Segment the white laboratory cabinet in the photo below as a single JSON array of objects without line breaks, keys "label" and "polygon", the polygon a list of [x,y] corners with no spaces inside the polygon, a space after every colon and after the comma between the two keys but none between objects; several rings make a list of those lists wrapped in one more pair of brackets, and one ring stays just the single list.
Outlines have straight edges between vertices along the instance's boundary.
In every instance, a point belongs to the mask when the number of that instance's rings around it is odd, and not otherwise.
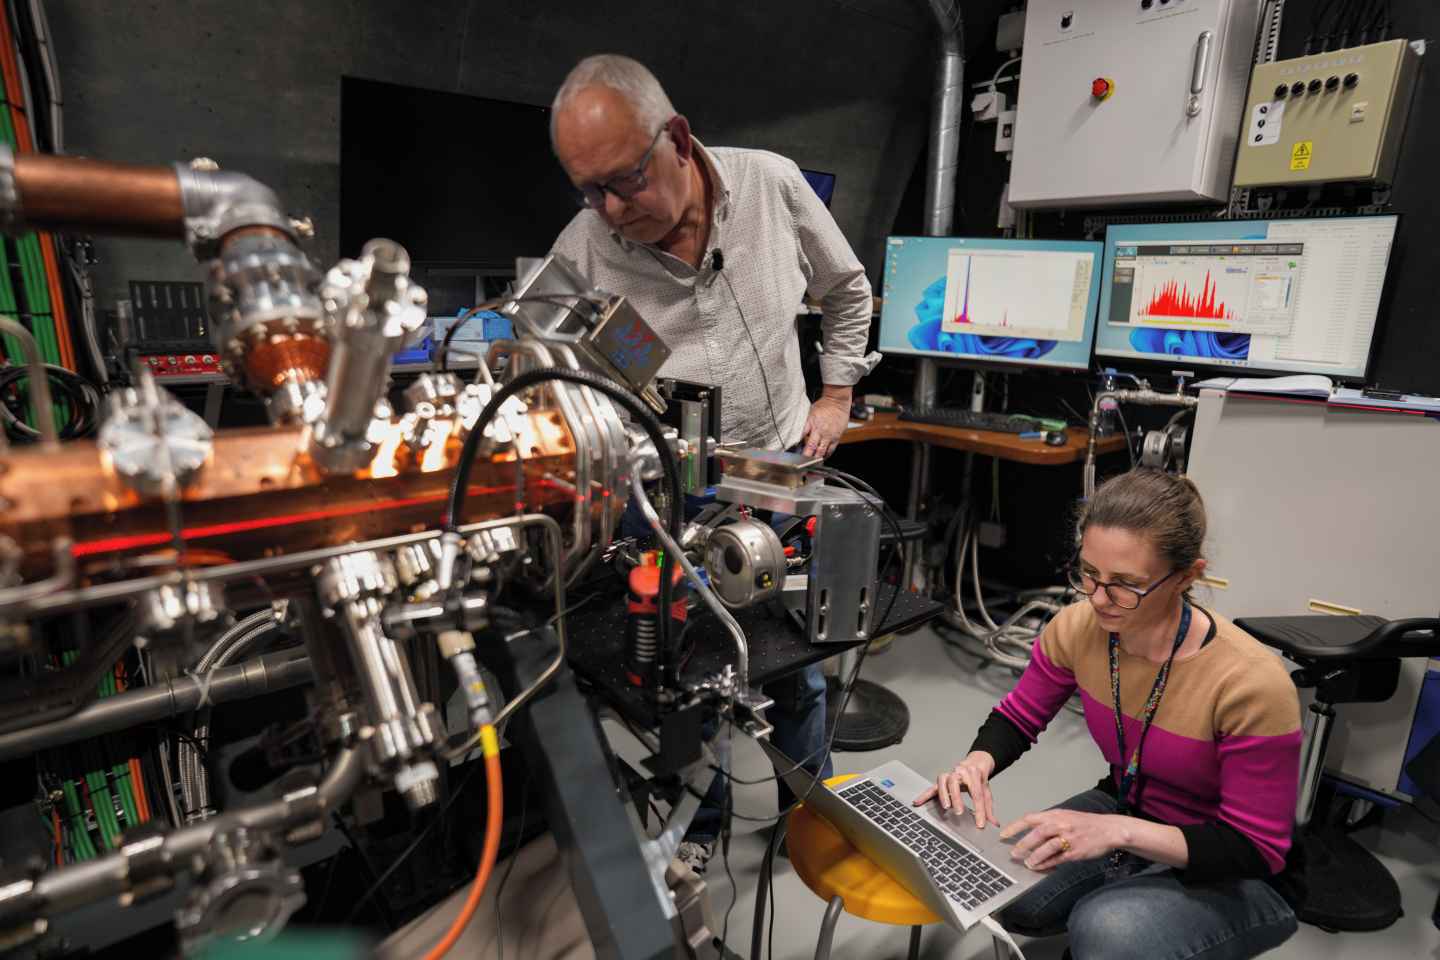
[{"label": "white laboratory cabinet", "polygon": [[1013,207],[1054,209],[1226,199],[1249,76],[1254,56],[1263,0],[1030,0],[1026,21],[1009,196]]}]

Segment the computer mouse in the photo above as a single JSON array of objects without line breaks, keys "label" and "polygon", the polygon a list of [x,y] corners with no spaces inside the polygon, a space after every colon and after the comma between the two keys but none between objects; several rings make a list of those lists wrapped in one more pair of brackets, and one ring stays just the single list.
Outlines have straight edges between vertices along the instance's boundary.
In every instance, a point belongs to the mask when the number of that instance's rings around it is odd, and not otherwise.
[{"label": "computer mouse", "polygon": [[1052,446],[1062,446],[1066,444],[1068,440],[1068,433],[1061,431],[1052,431],[1045,433],[1044,444]]}]

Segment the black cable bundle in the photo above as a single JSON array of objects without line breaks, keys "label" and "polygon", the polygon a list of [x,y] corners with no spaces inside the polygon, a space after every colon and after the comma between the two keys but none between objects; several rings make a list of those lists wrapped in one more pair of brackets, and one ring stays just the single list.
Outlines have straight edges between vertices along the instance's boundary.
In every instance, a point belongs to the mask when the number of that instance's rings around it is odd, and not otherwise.
[{"label": "black cable bundle", "polygon": [[[71,416],[58,435],[62,442],[87,435],[97,427],[99,418],[99,393],[90,382],[78,374],[57,365],[45,364],[50,385],[57,399],[63,398],[68,401],[71,408]],[[7,435],[13,442],[39,442],[40,432],[27,425],[7,403],[0,399],[0,418],[4,422]],[[4,398],[10,388],[29,377],[29,365],[15,364],[0,371],[0,398]],[[25,391],[22,385],[17,387],[17,392]]]},{"label": "black cable bundle", "polygon": [[[666,501],[664,518],[671,537],[678,542],[684,503],[678,464],[665,439],[663,428],[655,414],[626,389],[605,377],[586,370],[548,367],[522,373],[497,391],[479,414],[465,442],[452,478],[447,503],[444,530],[453,533],[458,529],[463,513],[462,501],[468,488],[473,463],[487,427],[506,399],[535,384],[559,380],[581,384],[603,393],[628,411],[643,428],[654,444],[663,469]],[[671,608],[675,559],[667,549],[662,562],[658,602],[662,612]],[[673,672],[677,638],[670,636],[671,626],[669,616],[660,616],[661,666]],[[670,685],[676,678],[668,676],[661,680]],[[517,489],[517,501],[522,494]]]}]

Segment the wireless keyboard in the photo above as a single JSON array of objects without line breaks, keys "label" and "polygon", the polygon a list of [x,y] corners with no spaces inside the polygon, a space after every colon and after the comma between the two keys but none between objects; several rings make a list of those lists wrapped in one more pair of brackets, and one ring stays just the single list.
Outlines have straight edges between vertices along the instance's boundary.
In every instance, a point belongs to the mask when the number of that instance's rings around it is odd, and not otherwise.
[{"label": "wireless keyboard", "polygon": [[899,420],[935,425],[1018,434],[1043,431],[1048,428],[1041,420],[991,412],[979,412],[963,409],[934,406],[914,406],[900,413]]}]

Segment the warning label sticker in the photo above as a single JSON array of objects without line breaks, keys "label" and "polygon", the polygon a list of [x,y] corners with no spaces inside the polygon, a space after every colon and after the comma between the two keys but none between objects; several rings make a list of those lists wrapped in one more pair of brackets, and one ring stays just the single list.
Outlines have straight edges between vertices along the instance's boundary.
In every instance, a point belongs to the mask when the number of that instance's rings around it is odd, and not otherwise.
[{"label": "warning label sticker", "polygon": [[1280,137],[1281,125],[1285,102],[1278,101],[1260,103],[1253,106],[1246,143],[1251,146],[1260,146],[1276,143]]},{"label": "warning label sticker", "polygon": [[1290,167],[1290,171],[1308,170],[1313,154],[1313,141],[1295,142],[1292,152]]}]

